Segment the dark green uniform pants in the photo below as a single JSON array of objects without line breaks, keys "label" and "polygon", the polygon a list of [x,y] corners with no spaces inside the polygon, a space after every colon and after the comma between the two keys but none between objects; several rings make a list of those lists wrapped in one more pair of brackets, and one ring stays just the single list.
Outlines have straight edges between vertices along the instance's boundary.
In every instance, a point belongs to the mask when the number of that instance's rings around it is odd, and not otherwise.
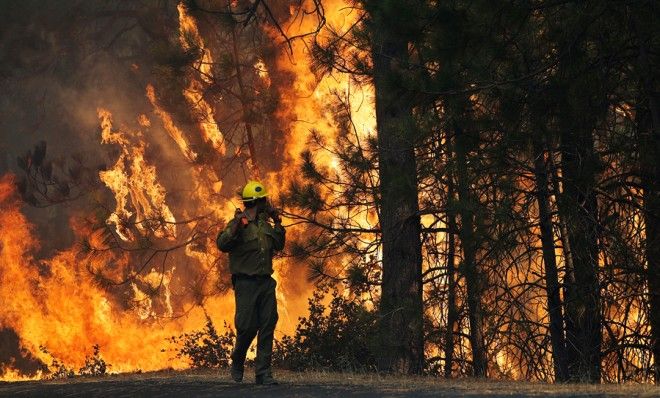
[{"label": "dark green uniform pants", "polygon": [[233,367],[242,369],[244,364],[247,351],[258,332],[257,347],[257,354],[255,364],[255,376],[271,375],[271,362],[274,332],[276,324],[278,320],[277,305],[275,293],[276,282],[272,277],[268,276],[251,277],[237,276],[234,285],[236,307],[235,324],[237,336],[235,346],[231,356]]}]

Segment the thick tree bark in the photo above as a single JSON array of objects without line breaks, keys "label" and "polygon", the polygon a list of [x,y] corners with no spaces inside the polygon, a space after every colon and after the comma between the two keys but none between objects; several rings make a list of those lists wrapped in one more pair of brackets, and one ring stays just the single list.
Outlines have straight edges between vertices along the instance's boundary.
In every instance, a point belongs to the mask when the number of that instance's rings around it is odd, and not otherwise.
[{"label": "thick tree bark", "polygon": [[645,233],[646,237],[645,252],[647,263],[646,275],[647,275],[650,314],[649,319],[651,330],[651,347],[654,359],[653,371],[655,383],[660,385],[660,167],[657,162],[660,157],[660,140],[654,132],[655,126],[649,128],[651,124],[655,125],[656,121],[651,121],[646,117],[648,123],[640,123],[640,147],[644,208]]},{"label": "thick tree bark", "polygon": [[457,172],[458,197],[461,204],[459,212],[461,223],[459,235],[463,252],[463,262],[462,269],[466,280],[470,327],[470,339],[473,367],[473,376],[478,377],[487,377],[487,363],[483,332],[483,309],[481,299],[481,295],[484,289],[483,278],[478,269],[476,262],[476,255],[477,245],[474,228],[474,209],[475,203],[470,192],[467,162],[467,141],[464,130],[459,127],[455,127]]},{"label": "thick tree bark", "polygon": [[421,230],[417,189],[417,175],[413,136],[412,107],[409,94],[402,84],[400,65],[407,61],[407,42],[386,26],[374,26],[372,31],[373,80],[375,89],[381,202],[380,224],[382,232],[382,289],[380,307],[379,338],[380,342],[378,363],[380,370],[414,374],[422,372],[424,361],[423,320],[421,265]]},{"label": "thick tree bark", "polygon": [[647,276],[650,312],[649,317],[651,329],[651,346],[654,360],[653,372],[655,384],[660,385],[660,159],[660,94],[655,86],[656,82],[655,76],[656,70],[652,65],[647,47],[650,42],[649,35],[642,28],[642,23],[636,18],[634,22],[634,28],[638,37],[639,45],[639,55],[638,59],[642,90],[642,99],[637,113],[639,133],[639,143],[643,190],[645,231],[646,239],[645,243],[647,266]]},{"label": "thick tree bark", "polygon": [[561,138],[563,190],[560,209],[566,221],[568,238],[570,244],[573,263],[573,281],[567,280],[569,296],[566,303],[567,319],[574,325],[574,329],[567,330],[566,341],[569,359],[569,369],[570,379],[578,381],[600,382],[600,355],[602,338],[601,331],[600,291],[598,277],[598,270],[597,205],[595,191],[595,170],[597,164],[591,128],[563,129]]},{"label": "thick tree bark", "polygon": [[[565,335],[577,335],[576,327],[572,319],[568,317],[567,304],[571,302],[573,294],[572,289],[575,285],[573,260],[571,248],[568,236],[568,229],[565,217],[560,211],[557,217],[559,228],[564,266],[564,274],[562,288],[564,295],[564,315]],[[552,156],[549,157],[552,192],[555,202],[559,202],[561,199],[560,180],[558,175],[557,166],[554,161]],[[565,350],[567,365],[577,354],[573,348],[567,346],[568,343],[565,337],[566,352]],[[570,371],[568,376],[570,379]]]},{"label": "thick tree bark", "polygon": [[[601,165],[594,146],[594,133],[598,125],[606,118],[609,106],[605,85],[608,80],[602,71],[596,68],[585,70],[582,66],[590,63],[592,54],[586,51],[577,31],[558,42],[558,51],[572,55],[561,59],[554,82],[558,135],[560,139],[562,190],[558,199],[560,218],[566,228],[566,239],[569,244],[572,267],[566,266],[565,281],[566,340],[569,380],[576,381],[600,382],[601,365],[602,323],[599,271],[598,210],[596,191],[596,181]],[[574,26],[579,26],[583,21],[579,17]]]},{"label": "thick tree bark", "polygon": [[562,303],[560,295],[560,286],[556,261],[553,228],[549,197],[547,164],[544,160],[544,151],[541,142],[534,141],[534,171],[536,183],[536,194],[539,211],[540,228],[545,274],[548,311],[550,322],[549,326],[553,351],[553,357],[555,376],[556,381],[565,382],[568,378],[568,367],[564,334]]}]

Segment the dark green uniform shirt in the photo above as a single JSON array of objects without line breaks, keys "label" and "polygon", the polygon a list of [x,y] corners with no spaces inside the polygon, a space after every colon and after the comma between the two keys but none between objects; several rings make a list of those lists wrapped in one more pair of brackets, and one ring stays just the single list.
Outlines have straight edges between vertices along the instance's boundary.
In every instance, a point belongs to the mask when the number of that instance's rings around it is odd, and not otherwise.
[{"label": "dark green uniform shirt", "polygon": [[239,226],[236,235],[232,236],[231,232],[235,219],[231,220],[217,238],[217,246],[221,251],[229,253],[229,269],[232,274],[261,275],[269,275],[273,274],[272,261],[273,252],[284,249],[285,237],[285,229],[280,225],[272,226],[268,221],[268,216],[260,212],[255,220],[249,222],[247,226]]}]

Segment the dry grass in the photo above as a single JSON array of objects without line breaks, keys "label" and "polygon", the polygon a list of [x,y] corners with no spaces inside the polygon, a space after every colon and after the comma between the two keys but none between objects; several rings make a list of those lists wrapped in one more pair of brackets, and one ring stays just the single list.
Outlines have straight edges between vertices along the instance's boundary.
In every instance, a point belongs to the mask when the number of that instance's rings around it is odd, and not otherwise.
[{"label": "dry grass", "polygon": [[476,391],[486,394],[490,393],[505,394],[509,393],[542,396],[548,394],[604,394],[616,396],[629,396],[660,397],[660,387],[646,384],[603,384],[599,385],[585,384],[552,384],[535,382],[505,381],[466,378],[449,380],[436,377],[387,375],[372,373],[363,374],[326,372],[296,372],[278,371],[277,375],[278,379],[295,384],[310,385],[318,384],[345,385],[385,388],[403,391],[410,390],[451,390],[458,393]]},{"label": "dry grass", "polygon": [[[517,394],[533,396],[543,396],[549,394],[576,394],[639,397],[660,397],[660,387],[646,384],[603,384],[599,385],[585,384],[552,384],[536,382],[510,381],[503,381],[465,378],[448,380],[441,378],[425,376],[412,376],[390,375],[371,373],[343,373],[318,371],[298,372],[278,370],[274,373],[278,380],[286,384],[307,386],[312,385],[364,387],[366,389],[381,389],[400,392],[426,390],[451,391],[458,394],[478,391],[483,394]],[[197,370],[171,371],[111,375],[105,378],[87,379],[100,381],[110,378],[114,379],[119,378],[138,380],[172,378],[199,380],[201,382],[222,379],[231,380],[227,371]],[[246,369],[246,383],[253,382],[251,369]],[[76,383],[77,379],[70,379],[61,381],[63,383]]]},{"label": "dry grass", "polygon": [[[660,397],[660,388],[652,385],[628,384],[623,385],[553,384],[530,382],[499,381],[476,379],[459,379],[447,380],[435,377],[386,375],[373,373],[360,374],[356,373],[316,372],[296,372],[277,370],[275,374],[276,378],[286,385],[304,388],[316,386],[331,387],[349,387],[351,391],[366,391],[391,395],[417,395],[421,392],[423,396],[437,393],[443,396],[477,396],[489,395],[522,397],[561,396],[628,397]],[[69,379],[37,383],[50,385],[71,386],[77,383],[109,384],[128,383],[160,384],[164,382],[186,385],[223,382],[231,384],[228,371],[167,371],[110,375],[105,377],[90,377]],[[245,385],[254,382],[251,369],[246,369]]]}]

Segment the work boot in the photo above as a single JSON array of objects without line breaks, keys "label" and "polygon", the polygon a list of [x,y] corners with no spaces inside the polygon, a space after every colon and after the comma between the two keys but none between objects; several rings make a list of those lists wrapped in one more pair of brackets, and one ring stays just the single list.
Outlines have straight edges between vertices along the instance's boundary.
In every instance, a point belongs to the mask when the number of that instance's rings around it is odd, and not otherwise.
[{"label": "work boot", "polygon": [[232,364],[230,371],[231,377],[234,381],[238,383],[242,382],[243,376],[243,372],[244,374],[243,368],[240,368],[236,367]]},{"label": "work boot", "polygon": [[265,375],[261,375],[257,376],[255,380],[257,385],[278,385],[279,383],[269,374]]}]

